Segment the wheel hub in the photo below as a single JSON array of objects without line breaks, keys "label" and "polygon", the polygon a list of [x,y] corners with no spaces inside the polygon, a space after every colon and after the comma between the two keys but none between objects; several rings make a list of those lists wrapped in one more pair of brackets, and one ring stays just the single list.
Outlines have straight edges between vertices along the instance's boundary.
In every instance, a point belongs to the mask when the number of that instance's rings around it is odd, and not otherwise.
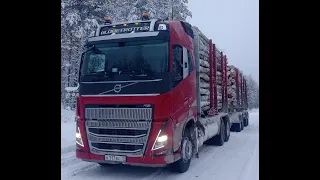
[{"label": "wheel hub", "polygon": [[186,162],[191,159],[192,155],[192,144],[190,140],[185,140],[183,141],[182,152],[182,157],[184,162]]}]

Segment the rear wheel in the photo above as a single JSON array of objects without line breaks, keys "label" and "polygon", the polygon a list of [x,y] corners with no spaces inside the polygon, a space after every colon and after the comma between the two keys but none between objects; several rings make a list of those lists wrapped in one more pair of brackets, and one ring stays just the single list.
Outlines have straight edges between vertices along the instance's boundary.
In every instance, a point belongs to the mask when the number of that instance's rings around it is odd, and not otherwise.
[{"label": "rear wheel", "polygon": [[241,132],[244,128],[244,120],[242,120],[241,124],[240,122],[241,126]]},{"label": "rear wheel", "polygon": [[236,132],[241,132],[242,128],[241,130],[241,123],[234,123],[233,125]]},{"label": "rear wheel", "polygon": [[193,146],[191,140],[191,128],[187,129],[186,129],[184,133],[182,142],[181,143],[181,159],[169,165],[169,168],[173,171],[181,173],[183,173],[187,171],[190,165],[193,154]]},{"label": "rear wheel", "polygon": [[225,133],[226,135],[225,130],[226,130],[224,121],[222,120],[220,124],[220,133],[217,135],[209,139],[205,142],[205,144],[210,145],[215,145],[222,146],[224,144],[225,140]]},{"label": "rear wheel", "polygon": [[228,142],[228,141],[230,137],[230,125],[229,121],[226,121],[225,130],[226,128],[225,132],[225,136],[224,141],[227,142]]}]

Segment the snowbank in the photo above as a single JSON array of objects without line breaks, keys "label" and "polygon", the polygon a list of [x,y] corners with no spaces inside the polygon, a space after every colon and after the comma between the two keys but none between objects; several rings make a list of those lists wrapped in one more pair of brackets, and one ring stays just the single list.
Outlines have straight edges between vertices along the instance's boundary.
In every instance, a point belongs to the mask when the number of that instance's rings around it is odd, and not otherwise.
[{"label": "snowbank", "polygon": [[64,153],[72,151],[75,149],[75,136],[76,128],[74,119],[75,117],[75,112],[71,110],[68,110],[61,108],[61,153]]},{"label": "snowbank", "polygon": [[249,110],[250,113],[259,112],[259,108],[255,109],[253,109]]},{"label": "snowbank", "polygon": [[61,123],[63,123],[74,122],[75,116],[75,111],[69,110],[62,108],[61,109]]}]

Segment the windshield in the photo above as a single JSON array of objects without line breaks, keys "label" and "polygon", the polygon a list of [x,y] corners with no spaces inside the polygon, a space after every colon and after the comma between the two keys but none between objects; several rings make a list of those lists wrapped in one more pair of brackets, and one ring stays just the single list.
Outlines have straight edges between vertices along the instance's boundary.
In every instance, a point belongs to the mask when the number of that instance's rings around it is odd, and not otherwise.
[{"label": "windshield", "polygon": [[83,63],[82,71],[81,75],[91,75],[95,74],[100,73],[107,75],[111,73],[118,74],[122,74],[146,73],[153,72],[151,73],[168,72],[169,70],[169,53],[168,42],[163,40],[150,40],[148,41],[139,41],[121,42],[101,44],[97,44],[89,47],[84,56]]}]

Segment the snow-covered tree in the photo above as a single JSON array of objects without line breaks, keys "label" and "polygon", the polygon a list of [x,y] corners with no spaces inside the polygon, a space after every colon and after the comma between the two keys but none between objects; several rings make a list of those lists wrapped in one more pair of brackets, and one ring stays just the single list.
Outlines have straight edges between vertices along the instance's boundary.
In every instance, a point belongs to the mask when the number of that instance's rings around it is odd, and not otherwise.
[{"label": "snow-covered tree", "polygon": [[248,103],[249,109],[255,108],[259,108],[259,86],[257,82],[253,79],[251,75],[246,75],[245,78],[246,78],[247,88]]}]

